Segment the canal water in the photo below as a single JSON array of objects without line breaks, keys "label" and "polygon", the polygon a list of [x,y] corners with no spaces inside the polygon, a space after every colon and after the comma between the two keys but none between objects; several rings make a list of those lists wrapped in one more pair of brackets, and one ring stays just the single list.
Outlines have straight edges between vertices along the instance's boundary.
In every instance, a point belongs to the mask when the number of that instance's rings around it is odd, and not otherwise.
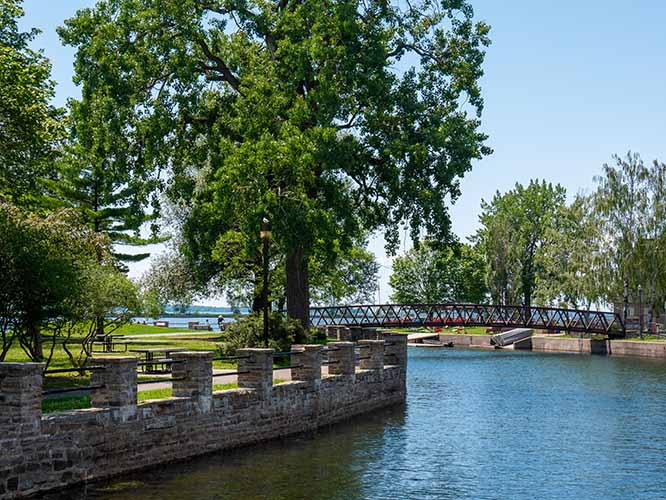
[{"label": "canal water", "polygon": [[123,477],[111,482],[91,485],[48,498],[123,500],[156,499],[329,500],[530,499],[666,499],[666,362],[640,359],[501,351],[409,348],[408,404],[371,415],[365,415],[307,436],[298,436],[260,446],[226,452]]}]

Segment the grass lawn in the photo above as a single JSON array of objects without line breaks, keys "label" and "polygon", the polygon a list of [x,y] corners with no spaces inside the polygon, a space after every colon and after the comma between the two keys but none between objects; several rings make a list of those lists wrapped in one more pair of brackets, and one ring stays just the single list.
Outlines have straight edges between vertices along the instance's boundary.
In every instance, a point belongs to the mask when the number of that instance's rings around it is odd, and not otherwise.
[{"label": "grass lawn", "polygon": [[[61,412],[79,409],[91,408],[91,402],[89,394],[83,396],[76,396],[47,399],[43,400],[42,405],[42,412],[45,414]],[[172,397],[172,388],[164,388],[162,389],[154,389],[138,392],[137,399],[139,403],[150,400],[166,399]],[[213,384],[213,391],[219,391],[238,388],[238,383],[229,383],[227,384]],[[281,379],[275,379],[272,383],[277,384],[286,381]]]},{"label": "grass lawn", "polygon": [[205,331],[189,329],[187,328],[176,328],[160,327],[149,325],[130,323],[131,324],[126,324],[120,327],[113,332],[113,335],[127,335],[150,334],[158,334],[173,333],[188,332],[206,333]]},{"label": "grass lawn", "polygon": [[[204,340],[187,340],[169,337],[160,339],[158,343],[143,344],[138,340],[127,345],[127,352],[124,351],[124,345],[120,350],[113,353],[104,353],[98,352],[93,355],[97,356],[139,356],[139,354],[130,352],[132,349],[136,349],[156,347],[178,347],[193,351],[209,351],[218,352],[218,343]],[[72,366],[66,353],[61,344],[57,344],[55,347],[52,360],[49,366],[50,369],[65,368],[71,368]],[[5,360],[7,362],[25,362],[30,361],[28,357],[18,345],[13,345],[10,349]],[[214,368],[232,368],[236,366],[234,361],[214,361]],[[56,377],[60,379],[78,379],[82,378],[73,373],[71,374],[65,374],[49,375],[49,377]],[[68,345],[71,352],[77,355],[80,350],[80,346],[75,344],[78,340],[74,339]],[[51,346],[47,343],[44,347],[45,356],[48,356]],[[86,385],[74,381],[70,381],[63,384]],[[90,359],[87,364],[94,363]]]}]

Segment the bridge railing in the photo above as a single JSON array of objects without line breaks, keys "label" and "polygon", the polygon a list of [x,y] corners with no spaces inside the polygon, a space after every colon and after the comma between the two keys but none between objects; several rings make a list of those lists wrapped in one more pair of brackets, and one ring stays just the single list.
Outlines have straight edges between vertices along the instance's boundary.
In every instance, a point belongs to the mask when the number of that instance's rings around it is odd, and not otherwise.
[{"label": "bridge railing", "polygon": [[383,304],[322,307],[311,307],[310,312],[311,323],[314,327],[332,325],[363,326],[371,327],[454,326],[527,327],[549,330],[561,330],[595,334],[624,335],[625,329],[621,316],[615,312],[594,311],[545,307],[508,305],[463,304],[450,303],[448,304]]}]

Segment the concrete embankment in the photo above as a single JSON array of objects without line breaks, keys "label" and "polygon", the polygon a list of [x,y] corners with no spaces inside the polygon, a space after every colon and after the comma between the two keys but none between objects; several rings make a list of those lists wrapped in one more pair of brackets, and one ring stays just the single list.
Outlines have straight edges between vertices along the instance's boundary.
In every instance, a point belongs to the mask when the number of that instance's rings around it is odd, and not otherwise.
[{"label": "concrete embankment", "polygon": [[568,338],[553,336],[533,336],[531,350],[542,352],[564,352],[584,354],[594,354],[624,356],[631,356],[661,358],[666,358],[666,342],[651,341],[623,340],[600,340],[577,338]]},{"label": "concrete embankment", "polygon": [[[666,359],[666,342],[654,341],[622,340],[598,340],[587,338],[574,338],[555,335],[535,335],[529,338],[515,342],[514,346],[507,346],[517,350],[532,350],[538,352],[554,352],[586,354],[647,357]],[[439,333],[439,344],[451,344],[455,347],[466,347],[493,348],[490,335],[450,334],[443,334]],[[413,343],[409,345],[422,345]]]}]

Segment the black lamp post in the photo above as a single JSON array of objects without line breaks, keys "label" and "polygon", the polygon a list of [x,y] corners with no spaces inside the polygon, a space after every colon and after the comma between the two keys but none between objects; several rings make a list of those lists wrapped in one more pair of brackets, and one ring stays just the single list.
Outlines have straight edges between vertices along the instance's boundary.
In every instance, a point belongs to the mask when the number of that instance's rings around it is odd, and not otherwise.
[{"label": "black lamp post", "polygon": [[263,317],[263,334],[265,347],[268,347],[269,343],[269,311],[268,300],[269,296],[268,283],[269,261],[269,242],[271,235],[271,229],[270,224],[267,218],[264,218],[262,222],[260,234],[263,245],[263,284],[262,295]]}]

